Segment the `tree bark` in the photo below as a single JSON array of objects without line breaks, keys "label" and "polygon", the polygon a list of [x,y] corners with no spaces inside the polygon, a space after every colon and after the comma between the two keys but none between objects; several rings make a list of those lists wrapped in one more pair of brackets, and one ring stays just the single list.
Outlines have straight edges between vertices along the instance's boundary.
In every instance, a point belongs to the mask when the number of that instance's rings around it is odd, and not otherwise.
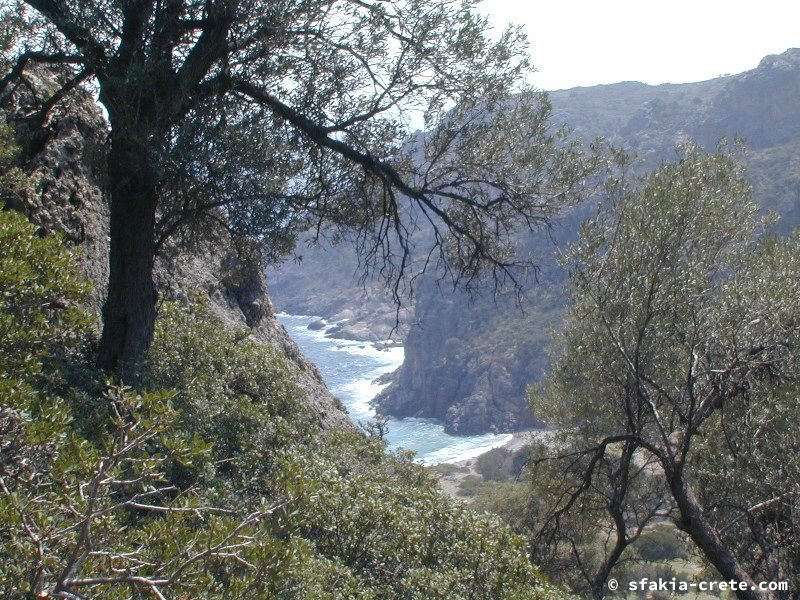
[{"label": "tree bark", "polygon": [[152,340],[156,312],[155,307],[156,294],[153,279],[155,223],[157,200],[157,188],[155,171],[147,144],[148,137],[145,132],[114,132],[112,123],[111,145],[108,168],[110,193],[110,270],[107,296],[103,311],[103,329],[98,356],[98,366],[121,375],[145,352]]},{"label": "tree bark", "polygon": [[596,600],[603,600],[606,596],[608,579],[612,570],[620,559],[628,544],[626,537],[626,531],[624,526],[620,530],[620,524],[616,523],[617,535],[614,546],[610,554],[603,562],[599,568],[596,576],[591,583],[591,588],[593,596]]},{"label": "tree bark", "polygon": [[770,592],[758,590],[749,574],[744,570],[719,537],[717,533],[705,517],[703,508],[680,468],[668,470],[667,475],[672,495],[677,505],[680,515],[679,528],[688,534],[697,546],[718,571],[724,580],[740,582],[747,584],[747,590],[739,590],[735,591],[737,598],[744,600],[767,600],[775,597]]},{"label": "tree bark", "polygon": [[611,551],[601,564],[594,579],[590,584],[594,598],[598,600],[603,600],[606,596],[608,579],[613,569],[630,543],[624,505],[628,493],[631,462],[637,447],[630,442],[626,442],[622,451],[618,468],[612,474],[613,494],[606,509],[614,522],[616,537],[614,546]]}]

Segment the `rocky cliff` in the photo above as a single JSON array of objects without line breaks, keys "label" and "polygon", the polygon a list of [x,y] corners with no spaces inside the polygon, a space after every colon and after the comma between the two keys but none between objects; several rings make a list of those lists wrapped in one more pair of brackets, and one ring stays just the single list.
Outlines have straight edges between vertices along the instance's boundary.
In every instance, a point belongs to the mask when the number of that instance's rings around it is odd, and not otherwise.
[{"label": "rocky cliff", "polygon": [[[567,276],[554,266],[553,248],[534,235],[520,239],[521,245],[537,249],[544,270],[538,282],[530,287],[523,312],[510,301],[471,300],[462,294],[426,292],[419,295],[405,346],[406,360],[377,402],[379,412],[399,416],[424,416],[442,419],[450,432],[466,434],[513,430],[536,422],[527,409],[526,386],[541,379],[547,368],[548,329],[558,322],[562,298],[560,289]],[[632,82],[551,92],[555,121],[569,123],[584,140],[600,136],[640,154],[646,168],[671,155],[674,145],[691,138],[711,148],[721,136],[743,136],[748,144],[747,164],[758,202],[782,216],[776,229],[782,233],[800,224],[800,49],[763,59],[757,68],[742,74],[691,84],[653,86]],[[557,228],[563,242],[576,235],[581,214],[572,214]]]},{"label": "rocky cliff", "polygon": [[[103,178],[106,147],[107,126],[99,108],[88,94],[78,94],[55,112],[46,124],[33,127],[22,118],[26,111],[25,96],[17,94],[2,108],[5,116],[15,129],[21,146],[23,167],[37,182],[35,190],[24,198],[17,199],[12,208],[23,212],[46,232],[61,231],[67,242],[80,250],[82,269],[93,284],[92,306],[99,315],[108,279],[108,204]],[[254,339],[277,349],[285,355],[306,400],[325,427],[340,426],[352,427],[341,404],[327,390],[316,367],[305,358],[274,316],[261,265],[241,258],[230,239],[223,239],[189,252],[183,252],[174,246],[168,246],[157,260],[155,279],[162,299],[185,299],[194,291],[208,298],[210,308],[228,327],[248,327]],[[43,73],[32,83],[47,86],[47,75]]]},{"label": "rocky cliff", "polygon": [[512,298],[469,297],[465,293],[440,288],[430,279],[421,285],[415,306],[415,321],[405,339],[405,359],[403,365],[391,378],[391,386],[375,400],[379,412],[400,417],[425,417],[443,420],[447,432],[457,434],[475,434],[490,431],[512,431],[535,425],[535,420],[521,400],[532,377],[537,378],[544,374],[547,364],[542,350],[549,328],[555,325],[564,302],[555,281],[547,277],[547,284],[536,288],[532,301],[526,302],[526,311],[522,312]]}]

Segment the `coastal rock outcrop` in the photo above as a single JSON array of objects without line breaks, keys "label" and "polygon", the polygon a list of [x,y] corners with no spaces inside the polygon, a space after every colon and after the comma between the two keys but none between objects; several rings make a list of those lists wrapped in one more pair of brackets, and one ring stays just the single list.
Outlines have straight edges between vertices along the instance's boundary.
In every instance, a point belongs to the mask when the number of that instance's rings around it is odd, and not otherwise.
[{"label": "coastal rock outcrop", "polygon": [[324,240],[317,244],[309,245],[302,241],[297,253],[304,258],[296,261],[288,260],[281,264],[268,266],[267,278],[270,285],[271,299],[279,310],[292,314],[316,315],[335,325],[326,331],[326,335],[336,338],[377,343],[396,343],[403,339],[408,329],[409,307],[403,307],[398,315],[396,307],[383,283],[377,278],[361,281],[356,253],[353,247],[346,242],[336,245],[327,244]]}]

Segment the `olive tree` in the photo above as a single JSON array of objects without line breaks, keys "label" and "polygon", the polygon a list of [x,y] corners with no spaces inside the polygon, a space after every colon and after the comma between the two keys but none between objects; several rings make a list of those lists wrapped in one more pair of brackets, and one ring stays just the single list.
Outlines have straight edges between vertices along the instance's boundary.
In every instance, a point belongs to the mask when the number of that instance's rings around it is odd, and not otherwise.
[{"label": "olive tree", "polygon": [[[567,260],[571,276],[571,300],[563,332],[559,335],[552,377],[535,402],[552,425],[562,429],[565,446],[538,459],[564,464],[572,471],[551,514],[541,521],[545,532],[564,514],[574,513],[612,482],[630,481],[647,464],[650,475],[660,478],[671,503],[658,510],[688,536],[721,577],[745,584],[735,593],[742,598],[772,597],[753,586],[756,580],[779,579],[797,570],[797,448],[782,429],[789,420],[797,432],[796,400],[800,373],[800,250],[797,239],[763,239],[765,222],[752,201],[745,175],[734,154],[723,147],[711,155],[690,144],[678,150],[677,158],[640,179],[621,178],[609,182],[607,196],[596,217],[583,225],[580,241],[572,247]],[[607,510],[621,505],[630,519],[634,507],[658,509],[652,497],[637,498],[633,488],[616,485]],[[610,479],[604,470],[609,461],[619,473]],[[619,527],[623,549],[629,533]]]},{"label": "olive tree", "polygon": [[[26,28],[5,58],[7,69],[0,86],[8,94],[38,65],[48,64],[64,85],[43,96],[27,118],[46,123],[48,112],[75,88],[88,83],[107,111],[110,127],[107,177],[110,189],[110,274],[99,363],[111,369],[139,356],[151,341],[155,315],[153,258],[170,236],[214,221],[275,253],[286,252],[299,232],[329,222],[352,233],[365,265],[373,267],[396,284],[433,261],[463,282],[487,273],[504,281],[521,260],[513,258],[511,234],[516,227],[540,225],[573,196],[584,171],[576,147],[548,128],[546,99],[523,84],[528,65],[525,37],[512,27],[492,39],[486,19],[475,12],[473,2],[456,0],[141,0],[26,0],[16,14]],[[434,231],[426,248],[413,248],[412,233],[423,226]],[[407,136],[415,115],[424,120],[427,135]]]},{"label": "olive tree", "polygon": [[[619,579],[625,567],[642,560],[634,548],[648,528],[658,520],[671,517],[673,505],[661,478],[654,476],[655,457],[642,455],[634,440],[628,440],[603,453],[585,452],[586,443],[582,432],[571,429],[555,433],[552,439],[534,444],[529,458],[527,503],[528,517],[523,527],[531,540],[533,560],[544,567],[549,576],[584,596],[602,600],[608,592],[607,583],[612,574]],[[561,451],[554,455],[554,443]]]}]

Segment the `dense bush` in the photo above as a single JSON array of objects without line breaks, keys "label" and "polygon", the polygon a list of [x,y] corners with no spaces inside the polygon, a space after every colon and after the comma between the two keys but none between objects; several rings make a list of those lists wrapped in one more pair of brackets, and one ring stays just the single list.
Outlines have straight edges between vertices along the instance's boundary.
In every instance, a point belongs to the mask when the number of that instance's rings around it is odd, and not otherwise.
[{"label": "dense bush", "polygon": [[529,506],[532,491],[527,481],[485,481],[476,486],[471,505],[476,509],[499,516],[505,524],[511,527],[513,531],[522,535],[529,534],[530,514]]},{"label": "dense bush", "polygon": [[476,469],[486,481],[504,481],[510,479],[515,479],[521,474],[522,470],[528,459],[529,448],[525,446],[515,451],[502,447],[493,449],[479,456],[476,461]]},{"label": "dense bush", "polygon": [[88,321],[77,306],[87,289],[87,285],[75,276],[75,262],[73,257],[64,252],[58,238],[42,239],[24,217],[15,212],[3,211],[0,221],[0,343],[4,351],[0,354],[0,379],[7,381],[13,380],[30,382],[41,369],[41,361],[52,355],[73,350],[83,334]]},{"label": "dense bush", "polygon": [[173,401],[182,414],[180,426],[187,434],[199,437],[212,445],[210,460],[191,471],[183,469],[175,474],[194,482],[226,494],[235,493],[240,503],[248,499],[257,503],[268,489],[274,477],[274,461],[282,450],[296,444],[309,443],[319,432],[319,426],[304,405],[282,357],[249,339],[245,331],[228,331],[210,314],[202,301],[198,300],[187,307],[174,303],[166,303],[161,308],[156,326],[154,341],[140,370],[139,386],[151,390],[174,389]]},{"label": "dense bush", "polygon": [[676,559],[684,559],[688,558],[689,554],[687,547],[687,542],[679,536],[677,531],[672,526],[666,525],[652,528],[644,533],[637,541],[634,546],[640,556],[647,561],[666,561]]},{"label": "dense bush", "polygon": [[56,238],[41,237],[19,214],[0,212],[2,319],[0,326],[0,596],[138,598],[165,595],[171,598],[558,598],[562,592],[546,585],[527,559],[522,541],[495,519],[475,513],[443,496],[427,472],[404,455],[387,454],[384,441],[345,431],[322,432],[293,383],[283,358],[248,339],[246,332],[226,331],[200,302],[162,305],[153,347],[139,369],[133,389],[102,380],[102,373],[90,368],[91,330],[79,304],[87,287],[75,275],[74,259]]},{"label": "dense bush", "polygon": [[500,447],[491,450],[479,456],[476,461],[476,469],[486,481],[501,481],[509,479],[512,475],[513,463],[513,453],[506,448]]},{"label": "dense bush", "polygon": [[529,565],[520,541],[497,521],[454,504],[440,493],[429,473],[403,455],[388,455],[382,440],[344,431],[320,433],[309,411],[304,408],[281,358],[248,340],[242,333],[224,331],[199,303],[189,309],[172,304],[163,308],[145,376],[151,383],[176,389],[175,403],[183,412],[182,427],[212,444],[212,462],[224,468],[205,466],[205,490],[213,498],[232,493],[240,503],[244,489],[252,501],[266,496],[291,499],[291,506],[279,512],[271,525],[298,548],[305,548],[318,576],[331,577],[348,591],[335,592],[343,596],[444,598],[536,597],[540,575]]}]

